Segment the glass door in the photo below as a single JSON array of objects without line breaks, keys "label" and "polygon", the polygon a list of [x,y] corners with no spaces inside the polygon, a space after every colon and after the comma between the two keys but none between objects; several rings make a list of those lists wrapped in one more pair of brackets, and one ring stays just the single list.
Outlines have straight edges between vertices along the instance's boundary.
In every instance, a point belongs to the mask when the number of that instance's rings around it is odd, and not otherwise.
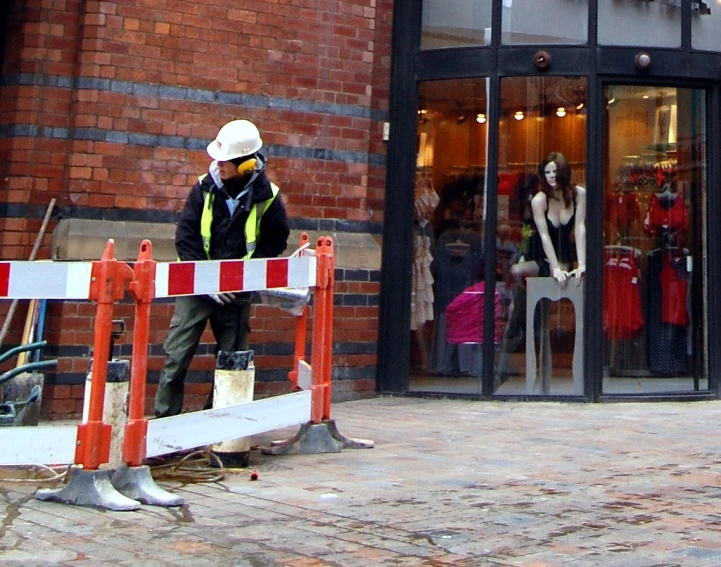
[{"label": "glass door", "polygon": [[583,287],[585,264],[586,160],[586,101],[587,81],[586,77],[503,77],[500,84],[501,111],[498,134],[497,232],[496,240],[497,278],[502,307],[499,314],[501,329],[496,351],[493,395],[583,396]]},{"label": "glass door", "polygon": [[411,368],[409,390],[417,392],[446,393],[477,396],[481,393],[484,334],[484,275],[487,268],[484,264],[483,239],[485,226],[483,210],[486,187],[488,80],[481,77],[469,79],[426,81],[419,84],[419,96],[414,211],[411,316]]},{"label": "glass door", "polygon": [[603,289],[603,323],[604,351],[603,394],[650,394],[701,391],[708,389],[706,361],[706,307],[707,289],[705,262],[707,146],[705,92],[700,89],[654,86],[607,85],[604,90],[605,113],[604,128],[605,135]]}]

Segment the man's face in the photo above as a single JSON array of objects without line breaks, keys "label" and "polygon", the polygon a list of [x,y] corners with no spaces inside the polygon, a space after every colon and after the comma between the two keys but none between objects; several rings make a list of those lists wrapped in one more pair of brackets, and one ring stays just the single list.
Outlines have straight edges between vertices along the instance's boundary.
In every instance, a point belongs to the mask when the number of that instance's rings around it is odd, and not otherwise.
[{"label": "man's face", "polygon": [[237,170],[237,166],[233,162],[229,161],[218,161],[218,167],[220,172],[220,176],[223,181],[227,181],[235,177],[241,176],[240,175]]}]

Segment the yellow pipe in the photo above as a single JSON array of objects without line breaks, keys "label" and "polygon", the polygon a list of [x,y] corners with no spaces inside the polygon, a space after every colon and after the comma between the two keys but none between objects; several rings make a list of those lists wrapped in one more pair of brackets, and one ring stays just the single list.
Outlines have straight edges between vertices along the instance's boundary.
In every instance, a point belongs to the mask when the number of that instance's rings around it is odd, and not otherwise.
[{"label": "yellow pipe", "polygon": [[[32,342],[37,311],[37,300],[33,298],[30,302],[24,328],[21,345],[26,345]],[[22,366],[26,363],[27,357],[27,351],[19,353],[16,367]]]}]

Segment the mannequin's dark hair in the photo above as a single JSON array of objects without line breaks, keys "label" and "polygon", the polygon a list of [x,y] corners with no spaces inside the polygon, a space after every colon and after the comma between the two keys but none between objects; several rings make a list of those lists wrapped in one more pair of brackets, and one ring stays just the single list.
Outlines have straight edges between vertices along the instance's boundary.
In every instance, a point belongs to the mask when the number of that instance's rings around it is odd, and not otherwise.
[{"label": "mannequin's dark hair", "polygon": [[559,187],[561,188],[565,208],[569,207],[575,200],[575,189],[571,183],[571,171],[569,163],[563,154],[559,152],[551,152],[540,164],[538,170],[539,183],[538,188],[550,199],[553,195],[553,191],[546,181],[545,172],[545,166],[552,162],[557,166],[556,179]]}]

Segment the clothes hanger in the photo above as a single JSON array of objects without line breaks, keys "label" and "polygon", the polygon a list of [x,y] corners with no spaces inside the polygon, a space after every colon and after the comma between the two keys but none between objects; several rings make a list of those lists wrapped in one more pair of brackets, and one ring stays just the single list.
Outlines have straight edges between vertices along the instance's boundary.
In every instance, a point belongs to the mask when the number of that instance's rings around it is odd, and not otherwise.
[{"label": "clothes hanger", "polygon": [[446,248],[452,256],[465,256],[470,248],[470,244],[458,240],[444,244]]},{"label": "clothes hanger", "polygon": [[663,185],[660,192],[656,192],[656,195],[660,198],[666,198],[671,200],[675,200],[678,194],[676,190],[676,184],[674,179],[673,181],[667,182]]},{"label": "clothes hanger", "polygon": [[620,253],[629,254],[633,253],[636,258],[639,258],[641,253],[640,249],[633,247],[625,245],[616,244],[614,245],[606,245],[604,248],[605,251],[612,253]]}]

